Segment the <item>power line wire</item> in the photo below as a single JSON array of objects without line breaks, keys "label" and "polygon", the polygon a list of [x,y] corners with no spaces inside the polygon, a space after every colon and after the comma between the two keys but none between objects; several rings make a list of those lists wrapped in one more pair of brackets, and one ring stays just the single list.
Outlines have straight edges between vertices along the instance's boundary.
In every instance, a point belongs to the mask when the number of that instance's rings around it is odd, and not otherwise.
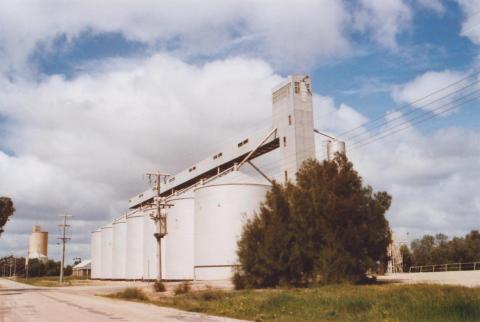
[{"label": "power line wire", "polygon": [[409,107],[411,107],[415,104],[430,97],[456,85],[461,83],[471,78],[480,74],[480,71],[476,71],[463,78],[448,85],[432,92],[409,103],[403,105],[389,112],[385,115],[382,115],[372,120],[366,122],[358,126],[346,131],[340,133],[338,136],[339,137],[345,136],[347,134],[366,127],[368,128],[369,124],[374,124],[378,121],[383,119],[390,114],[401,111]]}]

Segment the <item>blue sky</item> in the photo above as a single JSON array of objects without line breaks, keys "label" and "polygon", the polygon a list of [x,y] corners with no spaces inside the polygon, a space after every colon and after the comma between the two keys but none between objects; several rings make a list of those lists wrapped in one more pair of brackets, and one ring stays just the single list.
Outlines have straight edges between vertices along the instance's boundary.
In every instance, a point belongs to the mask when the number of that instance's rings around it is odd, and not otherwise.
[{"label": "blue sky", "polygon": [[[37,222],[54,232],[58,214],[68,211],[75,217],[71,251],[88,258],[89,231],[124,212],[128,198],[147,187],[140,174],[159,168],[174,173],[211,153],[224,143],[268,125],[270,120],[270,89],[290,73],[308,73],[313,79],[316,126],[337,135],[355,127],[354,133],[370,144],[355,148],[355,141],[347,141],[348,154],[367,183],[392,193],[394,202],[387,216],[398,236],[418,237],[425,233],[462,234],[479,226],[480,198],[474,193],[480,174],[476,164],[480,156],[479,129],[480,110],[476,99],[444,115],[435,115],[434,107],[410,107],[392,114],[393,110],[457,81],[478,70],[478,51],[480,43],[480,2],[473,0],[329,0],[285,2],[262,1],[209,1],[201,5],[187,0],[158,3],[150,0],[96,3],[92,0],[67,4],[52,0],[35,4],[19,1],[1,3],[0,11],[0,194],[14,197],[18,210],[0,241],[0,252],[21,252],[31,226]],[[419,124],[408,122],[408,115],[423,113],[436,117]],[[405,117],[407,128],[394,135],[389,135]],[[382,127],[373,128],[369,122],[380,117]],[[378,132],[387,134],[384,139],[372,142]],[[455,94],[447,103],[463,97]],[[58,252],[52,241],[52,251],[55,257]]]}]

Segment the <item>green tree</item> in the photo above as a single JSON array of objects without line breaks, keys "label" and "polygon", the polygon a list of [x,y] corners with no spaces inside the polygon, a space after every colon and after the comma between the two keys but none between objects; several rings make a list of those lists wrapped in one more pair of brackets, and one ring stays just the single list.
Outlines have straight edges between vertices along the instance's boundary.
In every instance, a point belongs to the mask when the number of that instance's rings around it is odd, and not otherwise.
[{"label": "green tree", "polygon": [[259,215],[248,221],[245,225],[242,237],[238,244],[238,254],[242,267],[242,272],[237,272],[235,277],[236,285],[245,284],[249,287],[270,287],[282,284],[298,285],[302,283],[302,262],[300,258],[299,244],[294,225],[294,220],[290,206],[293,186],[289,184],[284,187],[274,182],[271,191],[267,194],[266,199],[260,210]]},{"label": "green tree", "polygon": [[473,230],[463,237],[455,237],[449,240],[447,236],[443,234],[438,234],[434,237],[430,235],[425,235],[420,239],[416,239],[411,243],[411,247],[413,254],[413,258],[412,260],[414,265],[436,265],[450,263],[461,263],[479,261],[480,259],[480,234],[477,230]]},{"label": "green tree", "polygon": [[385,192],[374,193],[371,187],[363,185],[363,180],[354,169],[352,163],[342,154],[338,154],[333,161],[320,163],[315,160],[307,161],[297,174],[297,180],[298,194],[306,197],[303,201],[295,197],[296,208],[301,210],[297,213],[302,219],[307,216],[308,220],[302,221],[305,225],[299,231],[303,244],[307,245],[308,257],[314,259],[315,267],[314,272],[322,277],[323,282],[338,282],[345,281],[356,282],[364,278],[367,271],[376,269],[378,261],[386,265],[388,259],[386,251],[391,239],[388,223],[384,216],[391,203],[391,197]]},{"label": "green tree", "polygon": [[4,231],[4,227],[9,219],[13,214],[15,212],[15,208],[13,203],[11,199],[7,197],[0,197],[0,236]]},{"label": "green tree", "polygon": [[373,193],[372,187],[364,186],[361,178],[344,155],[340,154],[332,161],[321,163],[315,160],[306,161],[297,174],[297,183],[282,185],[274,183],[258,215],[247,223],[238,245],[238,255],[242,270],[235,275],[234,283],[253,287],[275,286],[280,284],[295,285],[305,285],[320,280],[327,283],[345,281],[356,282],[364,278],[368,270],[375,270],[378,262],[386,263],[387,259],[386,249],[391,239],[388,223],[384,216],[391,203],[391,197],[385,192]]},{"label": "green tree", "polygon": [[400,250],[400,251],[402,258],[402,264],[403,272],[408,272],[411,266],[413,266],[413,257],[412,253],[407,245],[401,245]]}]

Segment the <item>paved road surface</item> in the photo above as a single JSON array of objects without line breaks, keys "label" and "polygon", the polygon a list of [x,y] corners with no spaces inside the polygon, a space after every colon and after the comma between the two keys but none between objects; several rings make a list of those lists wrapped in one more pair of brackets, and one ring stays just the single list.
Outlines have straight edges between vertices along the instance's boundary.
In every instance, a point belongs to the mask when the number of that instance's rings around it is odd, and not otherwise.
[{"label": "paved road surface", "polygon": [[110,322],[145,321],[171,321],[194,322],[202,321],[209,322],[223,321],[228,322],[238,320],[209,316],[146,304],[114,300],[96,296],[83,292],[74,292],[68,289],[48,288],[40,288],[18,283],[0,278],[0,322],[101,322],[106,321]]}]

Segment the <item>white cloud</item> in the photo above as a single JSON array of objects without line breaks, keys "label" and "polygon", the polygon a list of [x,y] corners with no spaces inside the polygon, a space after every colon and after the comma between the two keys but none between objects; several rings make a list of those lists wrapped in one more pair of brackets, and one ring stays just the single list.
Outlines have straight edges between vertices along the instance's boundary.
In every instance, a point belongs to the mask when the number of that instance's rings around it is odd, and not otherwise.
[{"label": "white cloud", "polygon": [[464,14],[464,19],[461,30],[461,35],[469,38],[474,44],[479,45],[480,43],[480,17],[479,13],[480,9],[480,0],[456,0],[460,6]]},{"label": "white cloud", "polygon": [[315,125],[318,129],[322,129],[326,131],[332,131],[333,134],[338,134],[345,131],[358,127],[367,121],[367,119],[353,108],[343,103],[336,107],[333,98],[326,96],[315,95],[313,99],[315,120]]},{"label": "white cloud", "polygon": [[[271,104],[270,89],[283,79],[261,60],[233,58],[206,64],[200,67],[188,64],[167,55],[155,55],[145,60],[110,60],[98,65],[96,71],[68,80],[58,76],[45,77],[40,83],[23,80],[0,79],[0,114],[10,119],[0,146],[14,152],[13,156],[0,152],[0,195],[11,196],[17,204],[17,212],[1,239],[20,238],[19,232],[8,233],[18,220],[30,221],[31,225],[23,226],[23,234],[28,233],[37,218],[44,218],[47,224],[58,221],[57,215],[68,211],[78,221],[74,230],[74,237],[77,242],[99,223],[104,222],[126,210],[128,198],[146,188],[146,182],[142,180],[142,173],[158,169],[174,173],[215,152],[217,142],[245,133],[254,127],[270,125]],[[82,257],[88,255],[88,245],[83,245]],[[21,250],[26,246],[19,243],[15,248]]]},{"label": "white cloud", "polygon": [[[71,250],[82,257],[89,257],[88,234],[93,228],[126,210],[128,198],[144,189],[146,185],[140,175],[146,171],[160,169],[174,173],[213,152],[229,138],[251,132],[270,124],[271,106],[270,88],[282,80],[264,61],[240,58],[217,61],[198,67],[166,55],[155,55],[144,60],[109,60],[98,65],[96,70],[73,79],[66,79],[56,76],[46,77],[39,82],[2,79],[0,85],[0,114],[7,116],[10,121],[1,145],[16,155],[0,154],[0,195],[11,195],[16,202],[18,210],[1,239],[9,241],[0,246],[1,250],[24,251],[31,225],[39,222],[51,232],[52,244],[59,213],[67,211],[74,215]],[[480,202],[475,193],[480,176],[476,169],[479,156],[478,132],[448,128],[427,137],[412,127],[400,134],[357,149],[347,146],[347,151],[361,174],[376,189],[385,189],[393,195],[394,203],[388,215],[393,227],[416,234],[431,231],[441,231],[451,234],[475,228]],[[317,127],[335,134],[361,125],[367,118],[346,104],[335,104],[332,98],[315,94],[314,107]]]},{"label": "white cloud", "polygon": [[418,76],[413,80],[402,85],[394,86],[392,93],[392,97],[399,103],[405,103],[410,104],[414,107],[433,112],[438,115],[447,115],[452,111],[456,110],[455,106],[462,102],[478,96],[478,85],[475,78],[471,78],[461,81],[463,79],[467,77],[467,73],[456,71],[446,70],[440,72],[430,71]]},{"label": "white cloud", "polygon": [[386,47],[392,49],[396,49],[398,45],[396,39],[399,34],[410,27],[412,16],[413,15],[412,10],[404,0],[391,0],[387,1],[381,0],[361,0],[359,3],[359,9],[355,15],[354,20],[356,28],[361,31],[371,33],[374,40]]},{"label": "white cloud", "polygon": [[445,11],[446,10],[444,5],[441,0],[417,0],[419,6],[433,11],[439,14],[443,14]]},{"label": "white cloud", "polygon": [[25,62],[35,49],[40,47],[52,49],[54,40],[60,36],[64,36],[71,42],[85,31],[94,34],[113,32],[121,32],[127,39],[143,42],[154,48],[160,47],[183,57],[203,55],[220,55],[231,50],[267,58],[278,66],[285,69],[300,68],[316,63],[322,58],[347,54],[349,50],[349,42],[344,33],[344,28],[349,18],[342,1],[333,0],[299,1],[294,3],[273,1],[228,1],[212,0],[199,2],[182,0],[159,3],[151,0],[127,1],[95,1],[91,0],[68,2],[51,0],[38,2],[11,2],[0,6],[0,57],[3,61],[3,71],[22,68],[27,68]]},{"label": "white cloud", "polygon": [[387,216],[395,231],[410,232],[410,237],[419,237],[424,234],[442,232],[451,236],[464,234],[473,229],[478,229],[478,216],[480,205],[475,186],[480,178],[476,163],[480,155],[479,141],[480,131],[455,128],[440,129],[431,135],[424,135],[413,127],[399,133],[374,142],[373,137],[369,144],[362,147],[353,147],[347,150],[360,174],[376,189],[387,190],[393,197],[392,206]]}]

